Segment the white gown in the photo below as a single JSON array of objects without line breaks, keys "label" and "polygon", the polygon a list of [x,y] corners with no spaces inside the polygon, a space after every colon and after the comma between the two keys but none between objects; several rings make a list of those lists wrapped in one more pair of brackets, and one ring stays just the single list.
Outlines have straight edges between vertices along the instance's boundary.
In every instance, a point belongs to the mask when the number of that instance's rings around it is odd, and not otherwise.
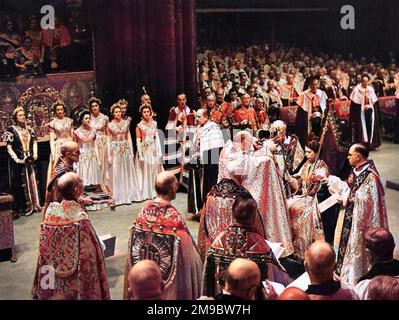
[{"label": "white gown", "polygon": [[128,204],[134,202],[143,200],[140,195],[137,174],[134,159],[131,137],[129,130],[130,122],[125,120],[119,122],[113,121],[108,124],[109,134],[110,132],[109,147],[109,157],[111,162],[109,171],[110,177],[110,185],[115,205]]},{"label": "white gown", "polygon": [[51,151],[49,162],[47,180],[47,184],[49,183],[53,169],[54,169],[60,156],[60,151],[61,147],[65,142],[72,141],[71,130],[72,132],[73,121],[72,119],[65,117],[62,120],[55,118],[50,122],[49,126],[50,130],[55,134],[55,139],[54,144]]},{"label": "white gown", "polygon": [[[163,167],[161,163],[162,159],[162,153],[157,128],[157,122],[153,121],[150,123],[146,123],[145,121],[141,121],[137,126],[141,133],[142,137],[141,142],[138,142],[138,157],[137,162],[138,174],[142,199],[146,200],[156,197],[155,186],[156,176],[163,171]],[[144,162],[142,167],[139,165],[141,160]]]},{"label": "white gown", "polygon": [[91,114],[91,119],[90,126],[96,130],[96,136],[95,145],[96,151],[98,155],[101,171],[101,182],[104,190],[108,189],[109,180],[108,179],[108,163],[107,138],[105,132],[105,130],[108,124],[109,120],[108,116],[101,113],[96,117]]},{"label": "white gown", "polygon": [[84,129],[82,126],[77,129],[74,132],[75,139],[79,145],[80,151],[79,161],[77,168],[77,172],[79,176],[83,181],[83,186],[97,185],[101,184],[102,181],[100,163],[99,165],[98,155],[95,148],[96,130],[91,128],[90,130]]}]

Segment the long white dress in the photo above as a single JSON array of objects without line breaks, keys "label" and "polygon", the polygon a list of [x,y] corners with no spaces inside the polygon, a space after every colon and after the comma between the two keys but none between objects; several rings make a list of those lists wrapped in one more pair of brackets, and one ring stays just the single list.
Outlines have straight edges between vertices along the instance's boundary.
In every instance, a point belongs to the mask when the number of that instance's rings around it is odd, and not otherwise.
[{"label": "long white dress", "polygon": [[[148,123],[142,120],[137,126],[141,133],[141,138],[137,145],[139,149],[137,153],[138,157],[137,161],[138,167],[138,174],[142,199],[151,199],[156,197],[155,186],[156,176],[163,171],[163,167],[161,163],[162,159],[162,154],[159,136],[157,129],[157,122],[153,120]],[[143,161],[143,167],[140,166],[140,161]]]},{"label": "long white dress", "polygon": [[55,117],[50,123],[49,126],[51,133],[55,135],[55,140],[52,144],[50,140],[51,152],[49,162],[48,170],[47,183],[50,181],[51,175],[54,168],[60,156],[60,151],[61,147],[64,143],[68,141],[72,141],[73,138],[71,134],[72,131],[73,121],[72,119],[65,117],[61,120]]},{"label": "long white dress", "polygon": [[129,129],[130,125],[129,121],[124,120],[117,122],[114,120],[108,124],[109,136],[109,157],[111,162],[109,171],[110,175],[110,185],[115,205],[128,204],[132,203],[134,201],[142,201],[139,190],[139,186],[136,169],[134,163],[134,157],[131,137]]},{"label": "long white dress", "polygon": [[91,118],[90,126],[96,130],[96,135],[95,146],[98,157],[101,170],[101,180],[100,184],[102,185],[104,190],[108,189],[109,181],[108,168],[107,157],[108,159],[107,140],[105,130],[109,122],[109,117],[101,113],[96,117],[92,113]]},{"label": "long white dress", "polygon": [[101,184],[102,179],[101,174],[101,170],[99,162],[97,153],[95,147],[96,134],[96,130],[92,128],[86,129],[82,126],[77,129],[74,132],[75,139],[79,145],[80,151],[79,161],[78,163],[77,172],[79,176],[83,181],[83,186],[97,185]]}]

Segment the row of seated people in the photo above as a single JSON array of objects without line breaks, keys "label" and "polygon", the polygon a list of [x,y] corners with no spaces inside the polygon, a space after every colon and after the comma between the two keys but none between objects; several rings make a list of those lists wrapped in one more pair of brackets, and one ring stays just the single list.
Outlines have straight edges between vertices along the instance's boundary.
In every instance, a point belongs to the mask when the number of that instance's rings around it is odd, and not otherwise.
[{"label": "row of seated people", "polygon": [[298,95],[309,88],[311,81],[316,78],[320,81],[322,91],[328,88],[339,89],[336,93],[338,97],[343,96],[349,97],[354,87],[361,82],[361,74],[367,74],[378,96],[394,95],[397,89],[399,80],[398,69],[393,53],[390,53],[388,64],[383,64],[374,57],[370,59],[365,57],[355,58],[352,53],[345,56],[341,54],[329,54],[279,43],[272,48],[268,46],[251,46],[245,49],[231,47],[227,49],[218,49],[212,50],[202,48],[198,55],[198,76],[201,90],[207,87],[216,92],[218,88],[222,88],[227,96],[229,90],[235,86],[241,94],[248,91],[249,87],[254,88],[256,92],[264,95],[267,91],[268,81],[273,81],[278,91],[285,91],[285,95]]},{"label": "row of seated people", "polygon": [[[303,146],[307,143],[303,124],[305,111],[312,124],[311,130],[318,136],[321,130],[319,124],[328,112],[328,101],[350,101],[352,107],[346,116],[349,118],[351,130],[343,130],[343,136],[352,142],[368,142],[374,149],[381,145],[380,129],[381,123],[381,116],[377,99],[384,96],[399,96],[399,73],[395,58],[391,53],[389,63],[385,65],[374,58],[355,58],[350,54],[346,57],[341,54],[328,54],[282,44],[277,44],[273,49],[268,46],[252,46],[245,49],[237,48],[201,50],[198,56],[199,97],[201,106],[207,106],[207,97],[213,93],[216,97],[216,106],[211,108],[217,119],[217,109],[223,112],[237,109],[237,113],[242,114],[241,118],[235,114],[221,120],[221,125],[225,127],[231,124],[258,128],[280,118],[280,106],[299,106],[295,124],[295,132],[300,139]],[[246,94],[250,95],[250,105],[259,116],[252,120],[246,109],[241,107],[240,98]],[[364,112],[366,123],[361,130],[361,116]],[[365,111],[357,112],[360,106],[366,106]]]},{"label": "row of seated people", "polygon": [[[212,120],[216,122],[223,128],[234,128],[258,130],[268,128],[273,121],[281,119],[290,120],[291,131],[295,132],[303,146],[307,143],[309,131],[316,137],[321,137],[322,126],[326,121],[330,109],[334,106],[334,119],[344,122],[348,129],[344,131],[345,140],[352,142],[362,142],[369,143],[373,149],[378,148],[381,144],[381,113],[376,92],[370,81],[370,77],[366,74],[360,75],[359,80],[348,92],[342,87],[338,78],[329,87],[323,87],[323,83],[316,77],[309,79],[309,89],[300,92],[294,88],[293,75],[289,74],[283,87],[279,88],[273,80],[268,80],[265,89],[255,79],[255,83],[243,89],[238,81],[233,82],[232,87],[226,92],[220,87],[213,91],[209,86],[201,90],[201,106],[210,110]],[[395,85],[394,95],[399,96],[398,86]],[[280,108],[284,106],[292,108]],[[365,121],[361,120],[364,115]]]},{"label": "row of seated people", "polygon": [[47,73],[53,73],[63,71],[84,71],[91,70],[91,32],[82,18],[81,11],[77,10],[71,14],[66,26],[59,17],[55,17],[55,24],[54,29],[42,29],[39,18],[33,15],[27,19],[26,26],[23,31],[19,31],[17,24],[11,16],[7,15],[2,20],[0,30],[0,59],[2,62],[0,65],[0,78],[5,78],[12,79],[19,75],[34,76],[41,76]]}]

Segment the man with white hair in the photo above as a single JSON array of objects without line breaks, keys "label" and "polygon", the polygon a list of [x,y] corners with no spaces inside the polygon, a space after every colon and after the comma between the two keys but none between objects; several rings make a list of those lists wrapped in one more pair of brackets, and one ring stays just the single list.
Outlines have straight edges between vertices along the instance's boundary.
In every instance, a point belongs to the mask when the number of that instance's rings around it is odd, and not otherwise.
[{"label": "man with white hair", "polygon": [[[251,195],[246,189],[241,186],[243,176],[245,171],[244,158],[238,158],[228,163],[226,170],[228,172],[226,178],[223,179],[211,189],[207,196],[203,210],[201,212],[201,217],[198,236],[198,246],[202,260],[204,260],[208,249],[218,234],[230,225],[233,221],[232,212],[233,203],[237,197],[244,198],[253,199]],[[264,235],[262,221],[258,212],[257,211],[255,222],[255,227],[259,234]]]},{"label": "man with white hair", "polygon": [[[60,202],[64,199],[59,193],[57,184],[59,179],[65,174],[74,171],[73,165],[79,161],[79,157],[80,153],[78,143],[71,141],[66,141],[61,147],[60,153],[61,154],[57,162],[50,178],[50,181],[47,187],[46,203],[45,207],[43,211],[45,213],[47,209],[51,202]],[[92,205],[94,201],[87,197],[80,197],[79,202],[83,205]]]},{"label": "man with white hair", "polygon": [[264,228],[264,232],[267,240],[277,243],[281,243],[285,250],[282,256],[286,257],[293,253],[292,237],[288,220],[288,214],[286,200],[284,193],[282,177],[280,177],[275,162],[271,153],[272,149],[266,146],[260,149],[255,151],[253,145],[253,138],[248,132],[242,131],[235,135],[233,141],[227,142],[225,147],[221,153],[219,167],[219,181],[229,177],[227,167],[230,162],[238,159],[245,164],[245,171],[242,180],[241,185],[250,192],[252,196],[257,202]]},{"label": "man with white hair", "polygon": [[201,109],[197,111],[198,123],[199,125],[195,134],[193,144],[196,148],[196,152],[195,156],[200,159],[200,161],[203,166],[203,174],[202,193],[204,197],[208,194],[209,190],[217,183],[218,171],[219,156],[224,144],[223,135],[218,124],[211,120],[210,110],[206,109]]},{"label": "man with white hair", "polygon": [[[303,163],[305,158],[305,154],[303,149],[296,135],[287,135],[287,127],[286,123],[281,120],[278,120],[272,123],[271,128],[272,137],[266,141],[266,145],[275,145],[275,150],[273,153],[281,175],[284,181],[284,185],[286,185],[286,178],[287,174],[291,175],[298,171]],[[289,188],[285,188],[286,195],[290,196]]]},{"label": "man with white hair", "polygon": [[210,120],[215,122],[219,125],[221,124],[223,113],[218,107],[216,103],[216,99],[214,94],[212,94],[206,97],[206,110],[207,108],[210,114]]}]

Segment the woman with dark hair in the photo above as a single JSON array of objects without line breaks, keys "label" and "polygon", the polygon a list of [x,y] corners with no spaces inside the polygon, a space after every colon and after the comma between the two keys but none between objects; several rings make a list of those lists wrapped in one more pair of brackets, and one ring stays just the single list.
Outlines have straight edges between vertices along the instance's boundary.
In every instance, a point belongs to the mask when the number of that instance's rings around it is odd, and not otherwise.
[{"label": "woman with dark hair", "polygon": [[75,142],[79,144],[80,153],[78,165],[77,172],[79,176],[83,182],[83,186],[98,185],[102,183],[101,178],[101,172],[98,154],[95,146],[96,134],[96,130],[90,127],[91,119],[91,115],[89,111],[83,111],[79,117],[79,121],[80,127],[74,131],[73,137]]},{"label": "woman with dark hair", "polygon": [[73,133],[73,120],[67,117],[66,116],[66,106],[64,102],[58,100],[53,106],[53,113],[55,117],[53,119],[49,124],[50,132],[50,149],[51,151],[47,178],[48,182],[51,176],[53,169],[57,162],[60,155],[60,151],[62,144],[68,141],[72,141]]},{"label": "woman with dark hair", "polygon": [[304,255],[307,248],[313,241],[320,240],[325,241],[325,236],[322,221],[318,207],[318,194],[322,186],[321,179],[329,176],[329,168],[323,160],[318,159],[320,148],[320,143],[316,140],[312,140],[305,148],[305,153],[307,160],[297,175],[293,177],[290,176],[286,179],[291,186],[299,195],[295,195],[288,200],[289,213],[294,249],[294,255],[301,259],[304,259]]},{"label": "woman with dark hair", "polygon": [[107,144],[110,181],[110,186],[113,199],[115,205],[130,204],[130,203],[142,200],[139,190],[139,186],[136,168],[134,165],[134,156],[131,136],[130,131],[130,122],[123,119],[121,106],[118,104],[114,104],[111,108],[111,112],[113,119],[112,121],[108,123],[106,130],[107,138]]},{"label": "woman with dark hair", "polygon": [[7,145],[7,149],[11,165],[11,186],[10,191],[14,198],[14,209],[17,214],[21,214],[28,216],[36,212],[41,211],[38,189],[38,181],[36,177],[34,162],[38,159],[38,152],[37,141],[33,131],[30,127],[26,126],[24,109],[18,106],[13,113],[13,119],[16,125],[9,127],[5,134],[5,138]]},{"label": "woman with dark hair", "polygon": [[157,176],[163,169],[161,162],[162,160],[162,153],[159,136],[158,135],[157,122],[153,118],[153,111],[150,105],[142,105],[140,108],[140,113],[142,119],[136,128],[137,154],[140,165],[138,171],[138,178],[142,193],[141,195],[142,199],[152,199],[157,196],[154,186]]},{"label": "woman with dark hair", "polygon": [[108,156],[107,145],[107,137],[105,132],[109,122],[109,118],[101,112],[101,107],[102,103],[101,100],[94,97],[92,97],[88,102],[89,111],[91,112],[91,118],[90,127],[96,130],[95,148],[97,153],[101,171],[101,176],[100,180],[102,185],[103,190],[107,190],[109,182],[107,178],[108,174],[107,169],[108,169],[107,160]]}]

